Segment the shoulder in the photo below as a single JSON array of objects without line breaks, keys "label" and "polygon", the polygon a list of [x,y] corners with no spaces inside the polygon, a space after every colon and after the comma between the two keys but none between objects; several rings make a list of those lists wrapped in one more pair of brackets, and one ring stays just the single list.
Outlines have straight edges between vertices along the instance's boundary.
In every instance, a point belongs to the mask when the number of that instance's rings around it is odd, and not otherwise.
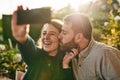
[{"label": "shoulder", "polygon": [[115,56],[113,57],[118,56],[120,57],[120,50],[117,49],[113,47],[107,45],[103,43],[97,42],[95,42],[90,52],[91,54],[92,55],[93,55],[97,58],[102,58],[104,57]]},{"label": "shoulder", "polygon": [[103,53],[112,52],[114,52],[117,53],[115,52],[120,53],[120,49],[119,51],[117,48],[107,45],[103,43],[99,42],[96,41],[94,44],[92,49],[98,51],[102,52],[103,50]]},{"label": "shoulder", "polygon": [[46,55],[48,53],[41,48],[37,46],[36,50],[37,52],[37,54],[42,55]]}]

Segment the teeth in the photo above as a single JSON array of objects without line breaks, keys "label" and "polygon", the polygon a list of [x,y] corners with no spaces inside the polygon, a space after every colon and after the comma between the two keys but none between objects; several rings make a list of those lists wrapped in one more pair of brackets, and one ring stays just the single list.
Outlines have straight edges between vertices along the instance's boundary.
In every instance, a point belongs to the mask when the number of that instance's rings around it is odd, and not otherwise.
[{"label": "teeth", "polygon": [[50,45],[52,43],[47,41],[47,43],[45,40],[44,44]]}]

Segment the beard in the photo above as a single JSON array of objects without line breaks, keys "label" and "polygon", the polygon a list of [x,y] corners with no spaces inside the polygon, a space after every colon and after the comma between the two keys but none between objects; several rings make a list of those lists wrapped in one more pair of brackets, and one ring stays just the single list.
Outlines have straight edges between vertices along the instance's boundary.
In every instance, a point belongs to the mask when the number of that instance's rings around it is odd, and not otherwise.
[{"label": "beard", "polygon": [[79,49],[79,45],[74,42],[74,39],[71,40],[71,41],[65,44],[62,44],[61,42],[60,49],[60,50],[65,52],[68,51],[66,52],[71,52],[71,48],[72,50],[74,48]]}]

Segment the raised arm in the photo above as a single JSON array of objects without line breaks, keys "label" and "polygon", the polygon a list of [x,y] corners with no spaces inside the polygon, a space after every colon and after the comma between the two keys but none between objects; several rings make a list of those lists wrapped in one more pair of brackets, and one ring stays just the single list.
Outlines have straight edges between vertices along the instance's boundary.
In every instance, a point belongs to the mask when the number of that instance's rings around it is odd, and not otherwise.
[{"label": "raised arm", "polygon": [[[12,32],[13,36],[19,43],[24,44],[27,40],[29,33],[29,25],[27,24],[21,25],[17,25],[17,11],[14,11],[12,17],[11,25],[12,27]],[[21,5],[20,7],[17,8],[19,9],[23,9]]]}]

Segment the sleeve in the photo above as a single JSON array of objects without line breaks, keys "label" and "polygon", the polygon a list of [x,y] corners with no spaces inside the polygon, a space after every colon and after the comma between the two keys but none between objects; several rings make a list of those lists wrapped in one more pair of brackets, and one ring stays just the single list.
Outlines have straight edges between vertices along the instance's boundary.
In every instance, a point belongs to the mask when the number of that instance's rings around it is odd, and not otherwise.
[{"label": "sleeve", "polygon": [[28,39],[24,45],[23,45],[19,43],[18,44],[18,48],[21,54],[22,58],[26,63],[28,65],[34,62],[36,58],[37,48],[37,46],[36,46],[34,41],[29,35]]},{"label": "sleeve", "polygon": [[104,73],[102,73],[105,79],[106,80],[120,80],[120,51],[114,48],[110,48],[105,50],[104,49],[104,53],[102,65],[103,66],[102,71]]},{"label": "sleeve", "polygon": [[64,79],[62,80],[75,80],[75,78],[72,67],[72,62],[70,62],[69,65],[71,67],[64,69],[63,70],[63,75]]},{"label": "sleeve", "polygon": [[63,69],[64,80],[75,80],[72,68],[66,68],[68,69]]}]

